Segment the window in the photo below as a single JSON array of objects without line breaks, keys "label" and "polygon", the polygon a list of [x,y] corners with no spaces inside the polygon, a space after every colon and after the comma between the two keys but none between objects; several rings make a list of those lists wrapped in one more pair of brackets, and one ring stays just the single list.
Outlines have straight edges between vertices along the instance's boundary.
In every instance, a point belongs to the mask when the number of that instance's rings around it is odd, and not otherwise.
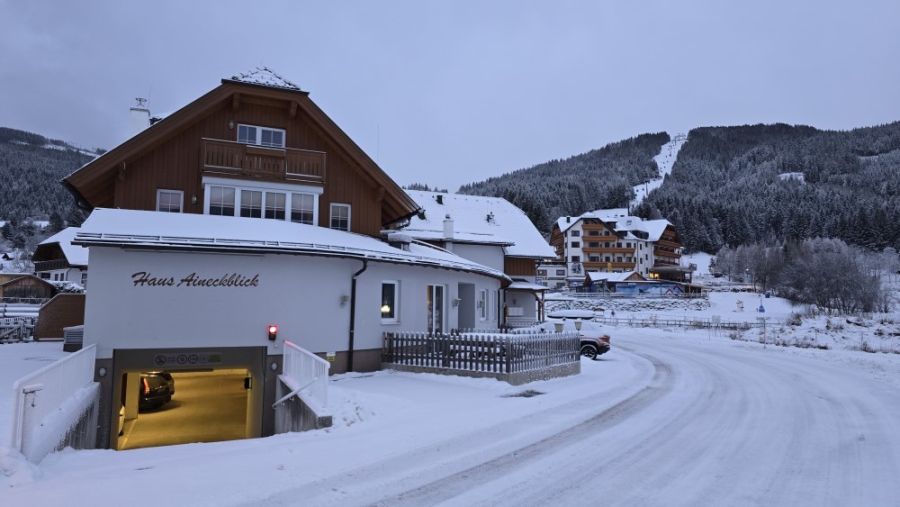
[{"label": "window", "polygon": [[572,233],[572,237],[579,237],[580,235],[580,231],[576,230],[573,230]]},{"label": "window", "polygon": [[87,271],[82,271],[81,274],[81,285],[86,288],[87,280]]},{"label": "window", "polygon": [[262,218],[262,191],[241,190],[241,199],[240,216],[242,217],[257,218]]},{"label": "window", "polygon": [[546,276],[547,274],[547,270],[543,269],[538,269],[537,272],[537,276]]},{"label": "window", "polygon": [[591,236],[599,236],[599,231],[593,230],[589,231],[588,230],[588,235]]},{"label": "window", "polygon": [[284,220],[285,218],[285,209],[286,195],[283,193],[279,193],[267,192],[265,198],[266,207],[265,208],[265,218],[269,219]]},{"label": "window", "polygon": [[184,192],[175,190],[163,190],[161,189],[157,191],[157,211],[162,212],[182,213],[183,193]]},{"label": "window", "polygon": [[291,193],[291,221],[294,222],[314,225],[314,212],[315,196],[308,194]]},{"label": "window", "polygon": [[209,192],[209,214],[220,216],[234,216],[235,210],[235,189],[230,187],[216,186],[211,186]]},{"label": "window", "polygon": [[623,262],[623,258],[620,256],[619,256],[615,259],[617,259],[616,262],[621,263]]},{"label": "window", "polygon": [[632,246],[633,245],[629,242],[626,242],[626,248],[631,248]]},{"label": "window", "polygon": [[50,279],[50,273],[44,272],[40,273],[39,274],[40,278],[43,279]]},{"label": "window", "polygon": [[350,205],[346,204],[331,204],[331,209],[330,228],[345,231],[350,231]]},{"label": "window", "polygon": [[571,248],[580,248],[580,242],[576,241],[573,241],[571,244]]},{"label": "window", "polygon": [[605,230],[603,235],[606,236],[610,236],[610,232],[607,230]]},{"label": "window", "polygon": [[599,242],[590,242],[589,245],[590,248],[599,248],[600,245]]},{"label": "window", "polygon": [[481,289],[479,292],[479,299],[477,305],[478,312],[479,316],[479,320],[486,321],[488,316],[488,291],[485,289]]},{"label": "window", "polygon": [[399,281],[390,280],[382,282],[381,313],[381,317],[382,323],[395,323],[399,322],[399,314],[398,310],[399,300]]},{"label": "window", "polygon": [[611,260],[611,256],[607,255],[606,257],[605,255],[605,262],[610,262]]},{"label": "window", "polygon": [[600,262],[600,257],[598,256],[590,256],[590,262]]},{"label": "window", "polygon": [[284,140],[285,136],[285,130],[277,129],[238,124],[238,142],[242,143],[259,145],[269,147],[284,148],[285,144]]},{"label": "window", "polygon": [[565,276],[565,270],[561,269],[557,269],[556,272],[556,276]]},{"label": "window", "polygon": [[430,334],[442,334],[444,331],[444,286],[440,285],[427,285],[426,305],[427,309],[427,332]]},{"label": "window", "polygon": [[571,262],[580,262],[581,260],[580,255],[575,255],[571,256]]}]

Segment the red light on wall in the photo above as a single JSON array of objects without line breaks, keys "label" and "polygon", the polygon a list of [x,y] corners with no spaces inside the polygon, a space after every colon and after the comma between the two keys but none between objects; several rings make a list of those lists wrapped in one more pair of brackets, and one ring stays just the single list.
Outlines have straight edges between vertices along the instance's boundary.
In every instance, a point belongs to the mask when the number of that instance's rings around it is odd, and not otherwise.
[{"label": "red light on wall", "polygon": [[277,337],[278,326],[274,325],[269,325],[267,329],[268,331],[268,337],[270,341],[275,341]]}]

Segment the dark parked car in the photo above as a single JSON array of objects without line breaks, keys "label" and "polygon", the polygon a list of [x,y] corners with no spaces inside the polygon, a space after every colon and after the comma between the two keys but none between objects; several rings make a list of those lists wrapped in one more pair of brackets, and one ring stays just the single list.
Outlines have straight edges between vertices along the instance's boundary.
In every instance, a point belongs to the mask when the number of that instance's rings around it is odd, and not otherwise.
[{"label": "dark parked car", "polygon": [[609,335],[602,335],[598,337],[587,336],[581,335],[580,340],[580,352],[582,356],[595,360],[598,355],[602,355],[610,350],[610,339]]},{"label": "dark parked car", "polygon": [[[142,372],[139,385],[139,410],[150,409],[156,409],[171,401],[174,385],[174,381],[169,373],[159,372]],[[170,380],[172,386],[170,388]]]}]

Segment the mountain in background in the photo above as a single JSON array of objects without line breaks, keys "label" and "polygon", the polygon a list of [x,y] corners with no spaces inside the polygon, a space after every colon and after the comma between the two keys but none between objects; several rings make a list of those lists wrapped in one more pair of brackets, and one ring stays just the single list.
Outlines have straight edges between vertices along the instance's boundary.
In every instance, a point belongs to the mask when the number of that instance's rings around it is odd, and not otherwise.
[{"label": "mountain in background", "polygon": [[[643,218],[668,218],[682,235],[685,251],[715,253],[723,246],[824,237],[840,238],[848,243],[879,250],[889,246],[900,250],[900,122],[844,131],[823,131],[810,127],[783,124],[694,128],[679,152],[670,175],[632,211]],[[596,209],[627,207],[633,196],[632,186],[660,176],[654,158],[670,136],[666,133],[643,135],[563,160],[557,160],[461,187],[459,192],[503,197],[524,210],[543,233],[548,235],[555,219]]]},{"label": "mountain in background", "polygon": [[40,135],[8,128],[0,127],[0,220],[19,222],[29,219],[36,220],[47,220],[55,213],[62,217],[70,216],[74,201],[72,197],[60,183],[61,179],[101,154],[101,150],[87,151],[58,140],[49,139]]}]

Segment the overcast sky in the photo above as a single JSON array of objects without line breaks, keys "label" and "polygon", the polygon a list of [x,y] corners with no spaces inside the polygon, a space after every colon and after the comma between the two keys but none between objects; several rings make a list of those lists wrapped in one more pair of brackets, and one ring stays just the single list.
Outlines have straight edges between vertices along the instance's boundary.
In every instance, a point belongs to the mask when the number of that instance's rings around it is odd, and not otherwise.
[{"label": "overcast sky", "polygon": [[147,97],[152,114],[172,112],[217,86],[223,78],[264,65],[299,85],[336,123],[401,185],[417,182],[448,189],[557,158],[564,158],[643,133],[665,131],[674,134],[701,126],[784,122],[828,129],[848,129],[900,120],[900,0],[724,2],[720,1],[535,1],[285,2],[93,1],[85,2],[0,0],[0,126],[22,129],[87,147],[113,148],[127,137],[128,111],[136,97]]}]

